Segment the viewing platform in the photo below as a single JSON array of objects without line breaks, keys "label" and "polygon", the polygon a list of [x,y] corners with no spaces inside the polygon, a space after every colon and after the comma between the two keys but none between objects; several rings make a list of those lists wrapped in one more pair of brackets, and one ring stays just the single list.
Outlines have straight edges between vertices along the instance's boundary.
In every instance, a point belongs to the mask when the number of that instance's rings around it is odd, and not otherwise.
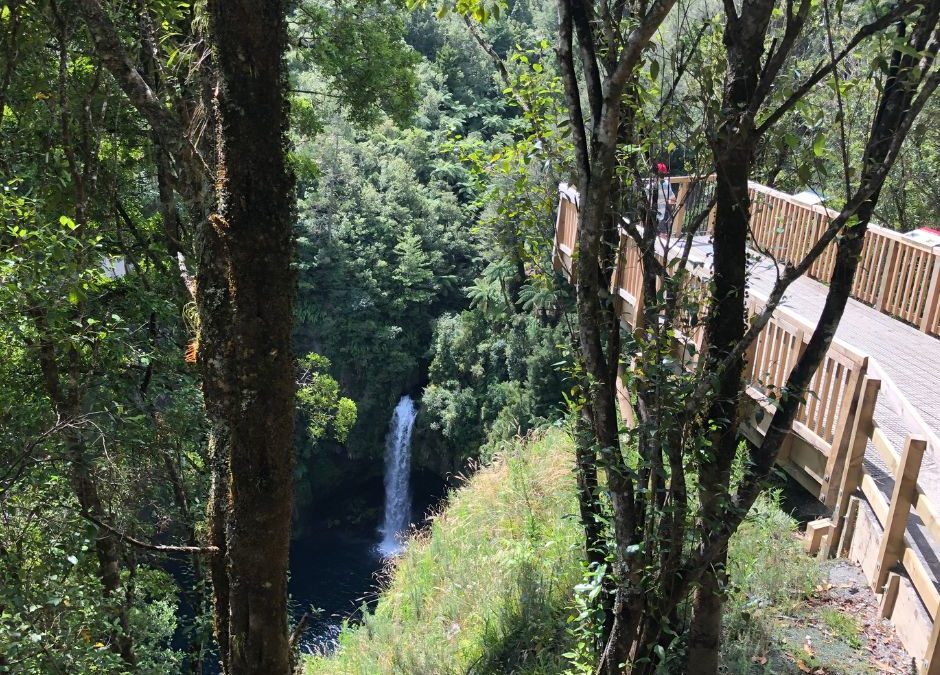
[{"label": "viewing platform", "polygon": [[[802,405],[778,460],[779,466],[815,496],[829,517],[809,524],[806,547],[813,552],[824,546],[830,555],[846,555],[859,563],[881,602],[882,615],[891,618],[908,652],[918,660],[920,673],[940,674],[940,375],[940,248],[875,225],[869,227],[852,293],[831,348],[813,378],[806,404]],[[757,405],[772,414],[755,415],[740,428],[743,436],[760,444],[773,412],[768,396],[783,384],[814,329],[823,307],[837,249],[832,243],[803,277],[794,282],[748,355],[746,370],[747,390]],[[752,314],[761,310],[784,265],[798,263],[838,213],[759,184],[750,183],[752,260],[748,272],[748,308]],[[671,178],[676,204],[670,228],[657,238],[659,259],[674,260],[683,253],[683,226],[693,218],[703,221],[687,258],[690,282],[704,292],[711,275],[713,213],[703,214],[712,200],[713,178]],[[642,307],[640,254],[633,239],[622,231],[611,291],[625,328],[634,329]],[[578,192],[562,183],[553,254],[555,267],[570,281],[575,275]],[[693,362],[705,336],[701,324],[684,341],[696,344],[681,360]]]}]

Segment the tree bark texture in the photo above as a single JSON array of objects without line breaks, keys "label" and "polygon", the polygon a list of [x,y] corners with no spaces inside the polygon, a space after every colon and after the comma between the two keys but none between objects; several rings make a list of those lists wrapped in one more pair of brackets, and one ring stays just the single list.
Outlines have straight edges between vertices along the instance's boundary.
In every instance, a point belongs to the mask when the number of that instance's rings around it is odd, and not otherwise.
[{"label": "tree bark texture", "polygon": [[285,4],[278,0],[212,0],[208,4],[210,38],[218,80],[215,92],[217,170],[216,183],[217,209],[200,229],[197,245],[197,303],[200,315],[199,362],[203,372],[205,400],[213,432],[213,499],[209,509],[213,536],[224,536],[225,571],[216,560],[211,569],[215,585],[216,619],[224,666],[229,675],[265,674],[288,675],[290,666],[287,614],[287,579],[292,500],[294,380],[291,334],[295,276],[292,270],[292,178],[286,164],[286,29]]},{"label": "tree bark texture", "polygon": [[[744,5],[740,15],[728,16],[724,38],[728,62],[721,111],[721,124],[712,142],[716,171],[716,212],[713,241],[714,263],[712,306],[706,326],[706,341],[710,363],[721,363],[745,334],[746,249],[750,214],[748,183],[759,139],[754,128],[754,103],[760,87],[765,38],[774,5],[773,0],[762,0]],[[700,522],[703,530],[708,531],[718,526],[730,484],[730,473],[738,445],[738,408],[744,362],[739,356],[719,376],[707,417],[715,427],[711,437],[711,454],[701,465],[699,474]],[[724,574],[723,556],[707,567],[693,600],[693,615],[689,635],[688,668],[690,673],[717,673],[721,636],[721,611]]]}]

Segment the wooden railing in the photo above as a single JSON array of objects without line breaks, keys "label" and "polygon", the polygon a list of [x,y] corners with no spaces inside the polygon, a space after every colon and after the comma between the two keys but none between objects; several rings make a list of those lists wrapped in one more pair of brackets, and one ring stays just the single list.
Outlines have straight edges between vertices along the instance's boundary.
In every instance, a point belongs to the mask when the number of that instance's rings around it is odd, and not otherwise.
[{"label": "wooden railing", "polygon": [[[870,359],[858,408],[859,429],[856,433],[867,442],[849,448],[832,518],[818,523],[828,535],[828,551],[832,554],[847,554],[859,563],[879,598],[882,617],[891,618],[906,649],[918,658],[919,671],[931,675],[940,675],[940,592],[919,549],[932,558],[940,543],[940,519],[935,494],[930,497],[919,473],[925,452],[940,452],[940,441],[874,359]],[[880,470],[875,463],[865,464],[865,446],[872,448],[886,469]],[[903,444],[899,447],[889,437],[897,436],[899,424],[903,429]],[[882,417],[882,412],[892,418],[893,433]],[[891,485],[887,496],[881,485]]]},{"label": "wooden railing", "polygon": [[[835,339],[813,378],[805,401],[800,407],[790,433],[777,459],[778,465],[833,511],[831,516],[808,525],[807,550],[814,553],[824,546],[829,555],[847,555],[859,563],[879,601],[881,616],[892,620],[906,649],[918,659],[920,673],[940,675],[940,592],[910,532],[922,532],[920,547],[931,558],[940,548],[940,511],[920,477],[921,460],[926,451],[940,452],[940,440],[874,359]],[[754,443],[761,442],[775,410],[773,402],[814,330],[812,324],[789,310],[777,309],[750,352],[745,372],[749,393],[755,403],[755,414],[743,424],[741,432]],[[767,299],[750,290],[749,311],[754,314],[764,307]],[[866,451],[871,448],[880,458],[887,472],[865,463]],[[900,432],[904,440],[900,448],[889,439]],[[909,530],[910,523],[920,521],[920,530]],[[871,514],[860,508],[864,503]]]},{"label": "wooden railing", "polygon": [[640,308],[642,295],[642,267],[639,249],[634,241],[624,230],[620,231],[619,248],[615,270],[613,275],[611,292],[617,301],[621,319],[632,326],[636,326],[639,319],[638,312]]},{"label": "wooden railing", "polygon": [[[809,393],[797,412],[791,438],[777,460],[784,469],[828,507],[834,506],[856,413],[856,406],[868,365],[868,357],[840,340],[834,340],[809,385]],[[810,339],[814,326],[791,311],[778,308],[750,350],[745,374],[749,393],[765,411],[760,420],[753,420],[742,430],[754,443],[760,443],[774,410],[772,400],[780,397],[782,387]],[[767,299],[753,291],[749,291],[748,310],[752,316],[763,310]]]},{"label": "wooden railing", "polygon": [[566,276],[570,281],[575,275],[575,268],[573,258],[577,240],[578,206],[578,192],[564,183],[559,186],[559,202],[553,251],[553,264],[555,269]]},{"label": "wooden railing", "polygon": [[[940,247],[931,247],[883,227],[869,224],[859,267],[852,291],[853,297],[889,315],[909,323],[928,334],[940,335]],[[810,205],[798,200],[793,196],[752,182],[748,184],[751,203],[750,233],[753,246],[783,264],[797,264],[821,236],[838,213],[821,205]],[[672,229],[673,235],[678,235],[686,222],[707,205],[714,176],[691,178],[686,176],[671,178],[677,197]],[[828,284],[835,262],[836,246],[832,243],[809,269],[807,275]],[[706,231],[710,231],[715,216],[711,213]]]},{"label": "wooden railing", "polygon": [[[807,550],[814,552],[825,546],[829,555],[847,555],[859,562],[879,600],[882,617],[891,618],[906,649],[917,658],[919,673],[940,675],[940,592],[909,532],[909,524],[918,519],[923,539],[919,550],[940,551],[940,509],[919,477],[924,451],[940,453],[940,440],[874,359],[835,339],[816,373],[779,456],[777,464],[833,511],[831,517],[808,525]],[[876,227],[867,235],[862,260],[866,274],[855,283],[858,297],[893,315],[905,312],[908,321],[921,310],[920,325],[937,335],[937,252]],[[748,354],[745,377],[754,412],[742,425],[741,433],[754,443],[761,443],[773,415],[775,399],[814,330],[814,325],[789,310],[778,308]],[[754,238],[780,260],[805,253],[833,215],[820,207],[809,207],[773,190],[752,185]],[[611,292],[619,306],[621,320],[632,329],[639,324],[643,304],[641,259],[634,240],[622,232]],[[571,260],[577,239],[577,192],[567,185],[560,201],[555,248],[556,267],[572,280]],[[694,199],[707,206],[710,199],[701,182],[679,179],[677,220],[695,215]],[[701,294],[709,288],[708,269],[689,264],[688,292]],[[702,348],[702,319],[679,340],[680,351],[688,342]],[[819,258],[814,268],[823,279],[834,262],[834,248]],[[747,309],[752,315],[764,307],[767,299],[750,289]],[[628,424],[633,420],[629,398],[618,381],[618,395]],[[865,461],[868,448],[870,460],[876,454],[887,469],[887,475]],[[902,278],[896,281],[877,261],[889,261]],[[890,439],[899,435],[905,439],[901,448]],[[891,483],[890,496],[879,485]],[[914,289],[913,296],[903,296],[903,289]],[[679,361],[694,364],[695,355]],[[659,260],[667,257],[664,245]]]},{"label": "wooden railing", "polygon": [[897,317],[916,326],[921,330],[935,335],[940,334],[940,248],[933,248],[881,227],[869,227],[853,291],[855,297],[890,315]]}]

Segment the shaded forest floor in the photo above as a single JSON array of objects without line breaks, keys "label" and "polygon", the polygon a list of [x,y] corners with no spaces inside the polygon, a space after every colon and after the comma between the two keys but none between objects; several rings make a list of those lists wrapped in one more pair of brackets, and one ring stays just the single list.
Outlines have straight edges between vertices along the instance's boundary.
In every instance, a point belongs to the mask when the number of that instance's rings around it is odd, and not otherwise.
[{"label": "shaded forest floor", "polygon": [[819,564],[821,583],[789,613],[773,616],[770,629],[771,643],[752,657],[752,673],[810,673],[814,675],[845,675],[885,673],[900,675],[916,673],[912,660],[899,641],[890,622],[879,617],[877,601],[859,567],[843,558]]}]

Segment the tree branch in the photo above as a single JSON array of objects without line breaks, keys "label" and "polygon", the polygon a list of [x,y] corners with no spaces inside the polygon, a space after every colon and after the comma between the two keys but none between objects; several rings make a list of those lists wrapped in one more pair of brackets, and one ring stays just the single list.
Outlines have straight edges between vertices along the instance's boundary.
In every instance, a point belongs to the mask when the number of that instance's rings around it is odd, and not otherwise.
[{"label": "tree branch", "polygon": [[920,0],[912,0],[898,4],[886,14],[862,27],[844,48],[834,58],[830,57],[827,62],[818,64],[811,75],[756,128],[755,133],[759,136],[767,131],[799,102],[810,90],[831,73],[833,69],[847,57],[862,41],[887,27],[892,23],[916,10],[922,4]]},{"label": "tree branch", "polygon": [[806,22],[813,0],[802,0],[796,13],[792,13],[792,0],[787,1],[787,19],[784,34],[779,45],[768,57],[760,76],[756,91],[752,97],[750,107],[751,113],[755,114],[768,96],[781,69],[790,53]]},{"label": "tree branch", "polygon": [[215,554],[219,552],[219,548],[215,546],[192,546],[158,545],[142,541],[115,529],[84,510],[81,514],[81,516],[95,525],[105,530],[116,537],[120,541],[127,543],[142,549],[161,553],[185,553],[190,554],[194,553]]},{"label": "tree branch", "polygon": [[500,76],[506,87],[511,93],[516,102],[524,112],[530,112],[530,108],[526,101],[518,93],[513,85],[509,72],[504,61],[485,37],[480,31],[478,26],[474,20],[467,14],[463,14],[463,19],[471,35],[491,59],[494,63]]},{"label": "tree branch", "polygon": [[599,70],[592,25],[594,17],[590,5],[582,0],[570,0],[570,11],[574,27],[577,32],[586,89],[592,117],[592,125],[596,127],[602,114],[604,91]]},{"label": "tree branch", "polygon": [[176,161],[184,164],[195,158],[207,175],[211,173],[208,166],[188,139],[185,131],[168,109],[163,105],[153,90],[139,73],[135,63],[129,57],[122,43],[116,27],[98,0],[79,0],[79,7],[100,58],[129,100],[150,125],[161,144]]},{"label": "tree branch", "polygon": [[620,91],[632,71],[639,62],[643,52],[651,38],[674,5],[676,0],[656,0],[638,25],[629,35],[626,41],[615,71],[608,78],[605,93],[608,97],[612,93]]},{"label": "tree branch", "polygon": [[570,0],[559,0],[559,35],[557,53],[568,109],[576,162],[582,189],[586,189],[591,176],[590,164],[580,92],[572,51],[573,39]]}]

